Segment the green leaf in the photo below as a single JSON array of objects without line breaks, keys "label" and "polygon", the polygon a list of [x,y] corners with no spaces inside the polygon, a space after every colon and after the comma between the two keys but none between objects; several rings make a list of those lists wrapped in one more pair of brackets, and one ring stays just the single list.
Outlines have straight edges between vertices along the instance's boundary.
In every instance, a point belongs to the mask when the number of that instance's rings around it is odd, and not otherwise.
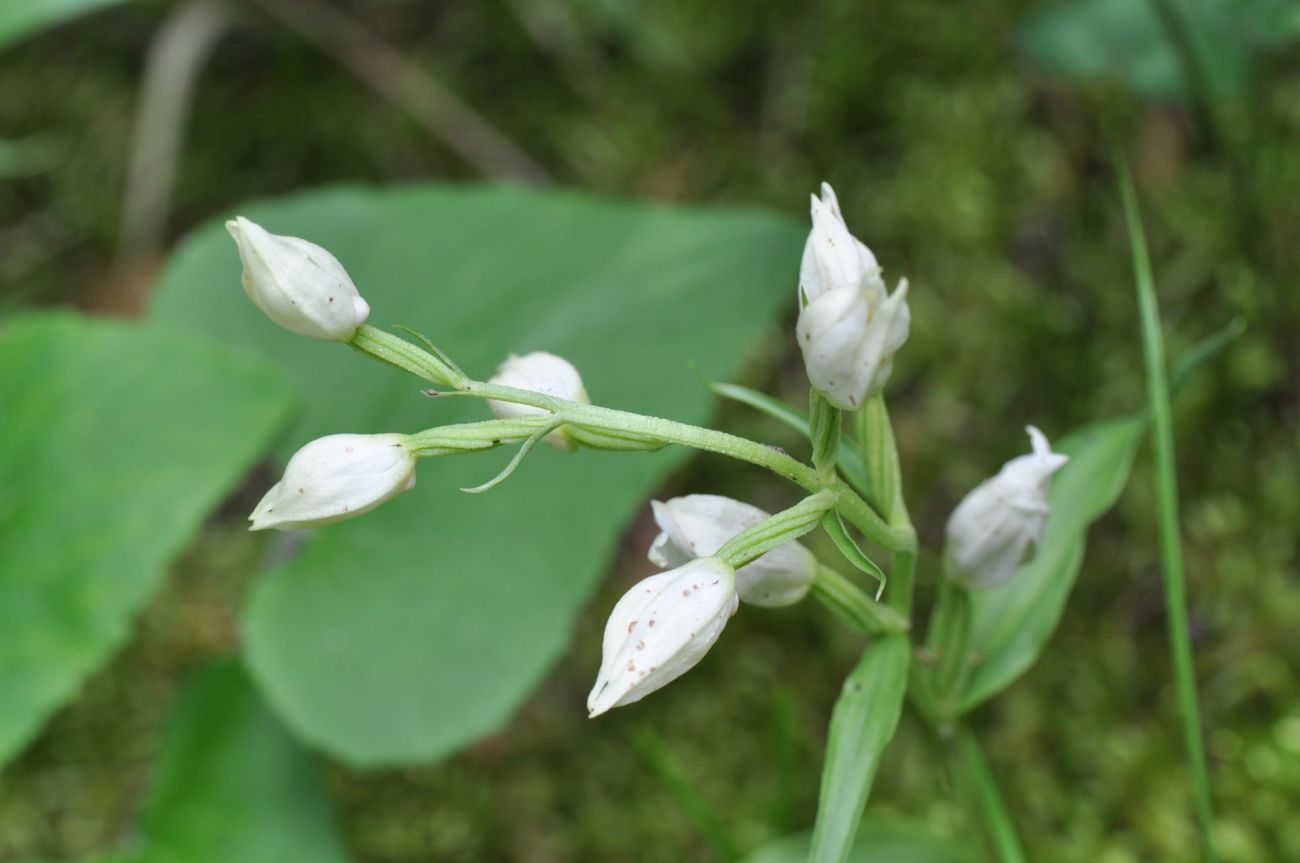
[{"label": "green leaf", "polygon": [[[924,825],[896,819],[871,818],[863,820],[845,863],[972,863],[976,858],[967,845],[960,845],[933,832]],[[743,863],[805,863],[809,858],[812,834],[799,834],[771,842],[744,858]]]},{"label": "green leaf", "polygon": [[124,0],[4,0],[0,5],[0,50],[43,29],[53,26],[73,17],[89,13],[98,9],[124,2]]},{"label": "green leaf", "polygon": [[[1053,5],[1026,20],[1021,33],[1021,45],[1032,60],[1050,72],[1082,82],[1114,81],[1141,95],[1151,97],[1187,96],[1187,83],[1180,59],[1150,0],[1074,0]],[[1184,24],[1213,92],[1221,96],[1238,93],[1250,83],[1260,53],[1280,47],[1300,37],[1300,11],[1293,0],[1173,0],[1171,5]]]},{"label": "green leaf", "polygon": [[136,863],[229,863],[233,861],[305,861],[325,863],[347,860],[315,756],[303,750],[264,705],[241,667],[232,663],[208,670],[184,693],[160,757],[157,777],[141,823],[144,847]]},{"label": "green leaf", "polygon": [[232,661],[206,669],[186,686],[169,727],[148,801],[141,816],[137,848],[107,858],[118,863],[226,863],[233,861],[304,861],[308,863],[342,863],[348,859],[323,783],[322,772],[315,756],[302,748],[264,705],[242,668]]},{"label": "green leaf", "polygon": [[51,712],[74,696],[83,678],[101,664],[126,637],[134,614],[162,581],[168,564],[213,509],[249,469],[288,414],[291,396],[273,369],[197,340],[139,326],[59,314],[14,319],[0,328],[0,538],[0,742],[0,763],[17,752]]},{"label": "green leaf", "polygon": [[850,859],[859,822],[884,751],[895,734],[906,689],[912,647],[906,633],[876,639],[864,652],[858,664],[846,679],[832,714],[811,851],[808,858],[811,863],[842,863]]},{"label": "green leaf", "polygon": [[[534,452],[507,485],[481,496],[457,491],[481,482],[510,460],[502,451],[423,462],[418,488],[360,519],[318,530],[297,558],[257,586],[246,615],[248,662],[272,703],[300,735],[355,765],[432,761],[501,727],[567,645],[576,616],[603,575],[630,515],[689,453],[673,447],[654,454],[561,453],[546,447]],[[709,416],[709,394],[696,384],[696,373],[722,377],[737,365],[745,348],[792,298],[803,231],[787,219],[747,210],[713,211],[602,202],[572,194],[474,186],[368,190],[343,188],[247,207],[244,213],[274,230],[318,242],[339,256],[372,306],[372,324],[405,324],[426,333],[470,374],[485,379],[510,351],[549,350],[567,357],[581,370],[594,401],[698,423]],[[294,337],[265,320],[242,293],[235,247],[217,222],[185,244],[161,280],[154,317],[228,340],[251,353],[275,358],[297,381],[307,408],[280,453],[282,457],[316,436],[336,432],[405,431],[487,416],[484,405],[468,398],[421,398],[421,382],[336,345]]]},{"label": "green leaf", "polygon": [[846,560],[859,570],[871,576],[876,580],[878,588],[874,598],[878,601],[887,583],[887,577],[883,571],[861,548],[848,532],[838,510],[829,510],[823,518],[823,528]]},{"label": "green leaf", "polygon": [[972,674],[961,708],[968,711],[1009,685],[1035,662],[1056,628],[1082,562],[1088,526],[1112,506],[1126,484],[1135,452],[1146,426],[1145,416],[1118,418],[1085,427],[1061,441],[1055,450],[1069,454],[1070,460],[1053,479],[1048,498],[1052,511],[1037,551],[1010,582],[996,589],[973,591],[969,655],[982,657]]},{"label": "green leaf", "polygon": [[62,157],[65,147],[50,135],[38,134],[20,139],[8,139],[0,138],[0,180],[29,176],[45,172],[56,166]]}]

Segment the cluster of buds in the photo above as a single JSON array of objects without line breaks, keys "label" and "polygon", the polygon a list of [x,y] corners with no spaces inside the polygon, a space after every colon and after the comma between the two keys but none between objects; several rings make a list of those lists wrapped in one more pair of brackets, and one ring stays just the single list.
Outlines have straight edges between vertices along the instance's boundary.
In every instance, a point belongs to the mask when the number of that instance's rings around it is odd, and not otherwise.
[{"label": "cluster of buds", "polygon": [[[289,459],[283,478],[270,489],[249,516],[252,530],[290,530],[321,526],[363,514],[414,487],[417,455],[485,449],[510,437],[498,426],[487,426],[478,435],[468,434],[432,447],[427,439],[399,434],[336,434],[313,440]],[[241,281],[251,301],[277,325],[302,336],[332,341],[351,342],[368,317],[369,307],[342,264],[327,249],[300,238],[273,234],[250,220],[240,216],[225,224],[238,247],[243,268]],[[490,382],[585,404],[590,403],[579,372],[565,359],[543,351],[508,357]],[[490,400],[490,410],[503,421],[547,414],[540,408]],[[575,448],[564,428],[560,426],[542,439],[564,450]]]},{"label": "cluster of buds", "polygon": [[[772,538],[762,532],[780,519],[752,505],[717,495],[696,494],[651,504],[660,532],[649,549],[649,560],[665,570],[636,584],[616,604],[605,627],[600,670],[587,702],[591,717],[639,700],[687,672],[707,653],[742,603],[775,608],[803,600],[826,569],[796,538],[809,530],[833,503],[813,512],[814,521]],[[413,487],[418,457],[475,451],[504,443],[522,443],[517,457],[499,478],[474,490],[485,490],[506,476],[538,440],[568,452],[584,446],[612,449],[653,449],[664,444],[651,433],[588,427],[579,408],[591,404],[579,371],[564,358],[541,351],[507,358],[486,386],[475,383],[497,420],[437,428],[416,434],[336,434],[308,443],[289,460],[282,479],[269,490],[250,516],[251,529],[297,529],[323,525],[365,513]],[[834,410],[833,436],[839,440],[839,410],[858,410],[886,385],[895,355],[907,339],[910,319],[905,279],[889,294],[874,254],[848,230],[833,189],[826,183],[812,201],[812,224],[800,267],[797,337],[811,384]],[[325,249],[296,237],[274,235],[242,216],[227,223],[243,263],[242,284],[255,305],[280,326],[307,337],[354,343],[380,337],[364,324],[370,308],[339,261]],[[1007,581],[1041,538],[1048,513],[1046,494],[1050,477],[1067,459],[1052,451],[1042,433],[1031,427],[1032,453],[1014,459],[963,499],[948,522],[944,569],[954,584],[987,588]],[[469,380],[441,354],[427,360],[428,378],[458,387]],[[732,545],[753,535],[766,537],[738,557]],[[563,420],[556,415],[561,402],[573,408]],[[825,487],[808,501],[831,494]]]}]

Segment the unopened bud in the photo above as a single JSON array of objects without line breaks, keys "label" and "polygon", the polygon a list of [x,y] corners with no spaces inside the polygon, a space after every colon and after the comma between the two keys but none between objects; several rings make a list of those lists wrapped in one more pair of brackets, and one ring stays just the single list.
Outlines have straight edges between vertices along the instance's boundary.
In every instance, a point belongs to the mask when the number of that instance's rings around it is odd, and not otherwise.
[{"label": "unopened bud", "polygon": [[376,507],[415,485],[415,458],[408,449],[405,434],[358,435],[354,434],[337,434],[314,440],[295,453],[288,462],[282,479],[266,493],[249,517],[252,530],[273,529],[286,530],[323,525],[360,515]]},{"label": "unopened bud", "polygon": [[340,262],[322,247],[295,237],[274,235],[242,216],[225,223],[236,242],[243,265],[242,282],[246,292],[255,305],[277,324],[297,334],[325,340],[349,341],[367,318],[370,310]]},{"label": "unopened bud", "polygon": [[725,624],[738,607],[734,570],[716,558],[700,558],[674,570],[649,577],[631,588],[614,607],[604,631],[601,666],[587,703],[591,717],[637,701],[673,681],[697,664],[720,636]]},{"label": "unopened bud", "polygon": [[[713,554],[733,537],[769,518],[769,513],[749,504],[722,496],[696,494],[651,503],[655,520],[661,530],[649,549],[648,557],[656,565],[667,568],[681,565],[693,559]],[[816,575],[817,562],[813,554],[797,541],[791,541],[768,552],[736,571],[736,587],[740,600],[750,604],[771,607],[786,606],[799,601],[807,594]]]},{"label": "unopened bud", "polygon": [[893,295],[888,294],[873,253],[847,230],[833,190],[824,182],[821,199],[812,197],[812,227],[805,247],[800,273],[800,310],[797,326],[797,337],[811,384],[823,392],[830,404],[843,409],[857,409],[884,386],[891,371],[893,357],[907,339],[910,323],[906,280],[901,280]]},{"label": "unopened bud", "polygon": [[1012,459],[993,477],[984,481],[966,496],[954,510],[947,523],[944,562],[946,576],[969,588],[994,587],[1010,580],[1041,539],[1050,510],[1047,499],[1051,476],[1069,460],[1066,455],[1052,452],[1048,440],[1036,427],[1028,426],[1027,430],[1031,438],[1033,452]]},{"label": "unopened bud", "polygon": [[[589,399],[580,374],[574,366],[562,357],[547,352],[537,351],[521,356],[511,354],[488,383],[540,393],[559,399],[589,404]],[[545,410],[533,406],[489,399],[488,405],[493,414],[503,419],[546,414]],[[544,438],[544,442],[563,450],[573,450],[576,446],[561,427]]]}]

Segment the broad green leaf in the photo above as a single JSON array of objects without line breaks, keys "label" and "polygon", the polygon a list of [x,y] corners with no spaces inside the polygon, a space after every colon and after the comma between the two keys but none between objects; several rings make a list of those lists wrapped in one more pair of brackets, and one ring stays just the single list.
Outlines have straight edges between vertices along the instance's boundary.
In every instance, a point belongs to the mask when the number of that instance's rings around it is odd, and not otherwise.
[{"label": "broad green leaf", "polygon": [[1147,423],[1144,416],[1116,419],[1091,425],[1063,439],[1055,449],[1070,455],[1070,460],[1053,478],[1048,498],[1052,512],[1037,551],[1009,583],[993,590],[973,591],[970,654],[982,658],[974,671],[961,708],[968,711],[1007,686],[1034,663],[1055,630],[1083,560],[1087,527],[1112,506],[1127,482],[1134,455]]},{"label": "broad green leaf", "polygon": [[842,863],[850,859],[858,826],[883,754],[895,732],[906,692],[911,653],[911,646],[907,634],[880,637],[866,648],[858,664],[846,679],[832,714],[811,851],[808,858],[811,863]]},{"label": "broad green leaf", "polygon": [[[1179,56],[1150,0],[1069,0],[1051,5],[1025,21],[1020,42],[1031,59],[1049,71],[1080,81],[1114,81],[1141,95],[1158,97],[1187,96],[1188,84]],[[1190,37],[1212,92],[1219,95],[1238,93],[1250,82],[1258,54],[1294,41],[1300,34],[1300,8],[1291,0],[1172,0],[1172,6]]]},{"label": "broad green leaf", "polygon": [[126,0],[3,0],[0,4],[0,50],[30,35],[74,17],[92,12],[98,9],[121,3]]},{"label": "broad green leaf", "polygon": [[[892,819],[869,819],[863,820],[845,863],[971,863],[977,858],[968,845],[960,845],[929,830],[925,825]],[[804,863],[808,862],[811,845],[811,834],[800,834],[773,841],[744,858],[743,863]]]},{"label": "broad green leaf", "polygon": [[323,785],[322,772],[315,756],[301,747],[263,703],[241,666],[229,661],[204,670],[186,686],[171,720],[132,848],[94,859],[96,863],[231,863],[235,861],[302,861],[306,863],[344,863],[348,858]]},{"label": "broad green leaf", "polygon": [[[456,491],[488,480],[511,458],[509,451],[437,459],[421,464],[419,487],[363,518],[317,530],[297,557],[257,586],[246,615],[247,652],[254,675],[290,725],[305,738],[356,765],[433,760],[499,728],[566,647],[575,617],[606,570],[619,535],[639,505],[688,452],[672,447],[655,454],[563,453],[539,446],[509,481],[481,496]],[[696,422],[707,420],[711,402],[695,376],[722,377],[737,366],[747,345],[792,301],[802,231],[786,219],[750,210],[712,211],[601,202],[573,194],[470,186],[332,190],[246,207],[245,214],[277,232],[295,234],[326,246],[342,260],[373,308],[371,324],[406,324],[428,335],[470,374],[485,379],[510,351],[550,350],[573,360],[598,403]],[[206,332],[280,363],[297,381],[307,409],[280,451],[281,459],[315,436],[336,432],[415,431],[430,425],[487,416],[483,404],[463,398],[423,398],[420,382],[337,345],[298,338],[271,325],[242,294],[234,245],[215,223],[186,243],[163,276],[153,315],[176,326]]]},{"label": "broad green leaf", "polygon": [[47,716],[75,694],[83,678],[101,664],[126,637],[133,615],[163,579],[168,562],[181,550],[208,513],[240,480],[287,417],[292,397],[275,370],[199,340],[140,326],[61,315],[41,315],[12,320],[0,327],[0,586],[0,763],[16,752],[38,729]]},{"label": "broad green leaf", "polygon": [[348,859],[322,781],[321,769],[314,755],[302,749],[262,701],[241,667],[232,663],[207,669],[185,692],[169,730],[149,801],[141,819],[142,846],[135,863],[229,863],[233,861],[303,861],[307,863],[332,863]]}]

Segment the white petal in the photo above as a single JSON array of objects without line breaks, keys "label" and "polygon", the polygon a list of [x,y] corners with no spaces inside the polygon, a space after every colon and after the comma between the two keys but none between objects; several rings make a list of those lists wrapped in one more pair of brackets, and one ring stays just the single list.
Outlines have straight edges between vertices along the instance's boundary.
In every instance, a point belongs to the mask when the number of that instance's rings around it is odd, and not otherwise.
[{"label": "white petal", "polygon": [[[719,495],[695,494],[651,503],[655,518],[662,531],[656,538],[649,551],[649,559],[660,566],[678,566],[690,559],[712,555],[729,539],[769,517],[769,513],[747,503]],[[784,606],[799,601],[808,593],[816,571],[816,558],[797,541],[775,548],[736,572],[737,591],[742,601],[761,606]]]},{"label": "white petal", "polygon": [[849,288],[868,292],[883,291],[883,284],[880,280],[880,267],[868,247],[851,234],[846,226],[834,193],[829,184],[822,184],[822,200],[813,196],[811,206],[812,228],[807,239],[801,263],[800,276],[801,301],[811,303],[829,291]]},{"label": "white petal", "polygon": [[858,356],[867,334],[869,311],[866,299],[860,291],[845,289],[827,292],[800,310],[796,331],[809,379],[813,386],[825,393],[829,401],[837,407],[852,409],[862,406],[866,386],[875,370],[860,367]]}]

